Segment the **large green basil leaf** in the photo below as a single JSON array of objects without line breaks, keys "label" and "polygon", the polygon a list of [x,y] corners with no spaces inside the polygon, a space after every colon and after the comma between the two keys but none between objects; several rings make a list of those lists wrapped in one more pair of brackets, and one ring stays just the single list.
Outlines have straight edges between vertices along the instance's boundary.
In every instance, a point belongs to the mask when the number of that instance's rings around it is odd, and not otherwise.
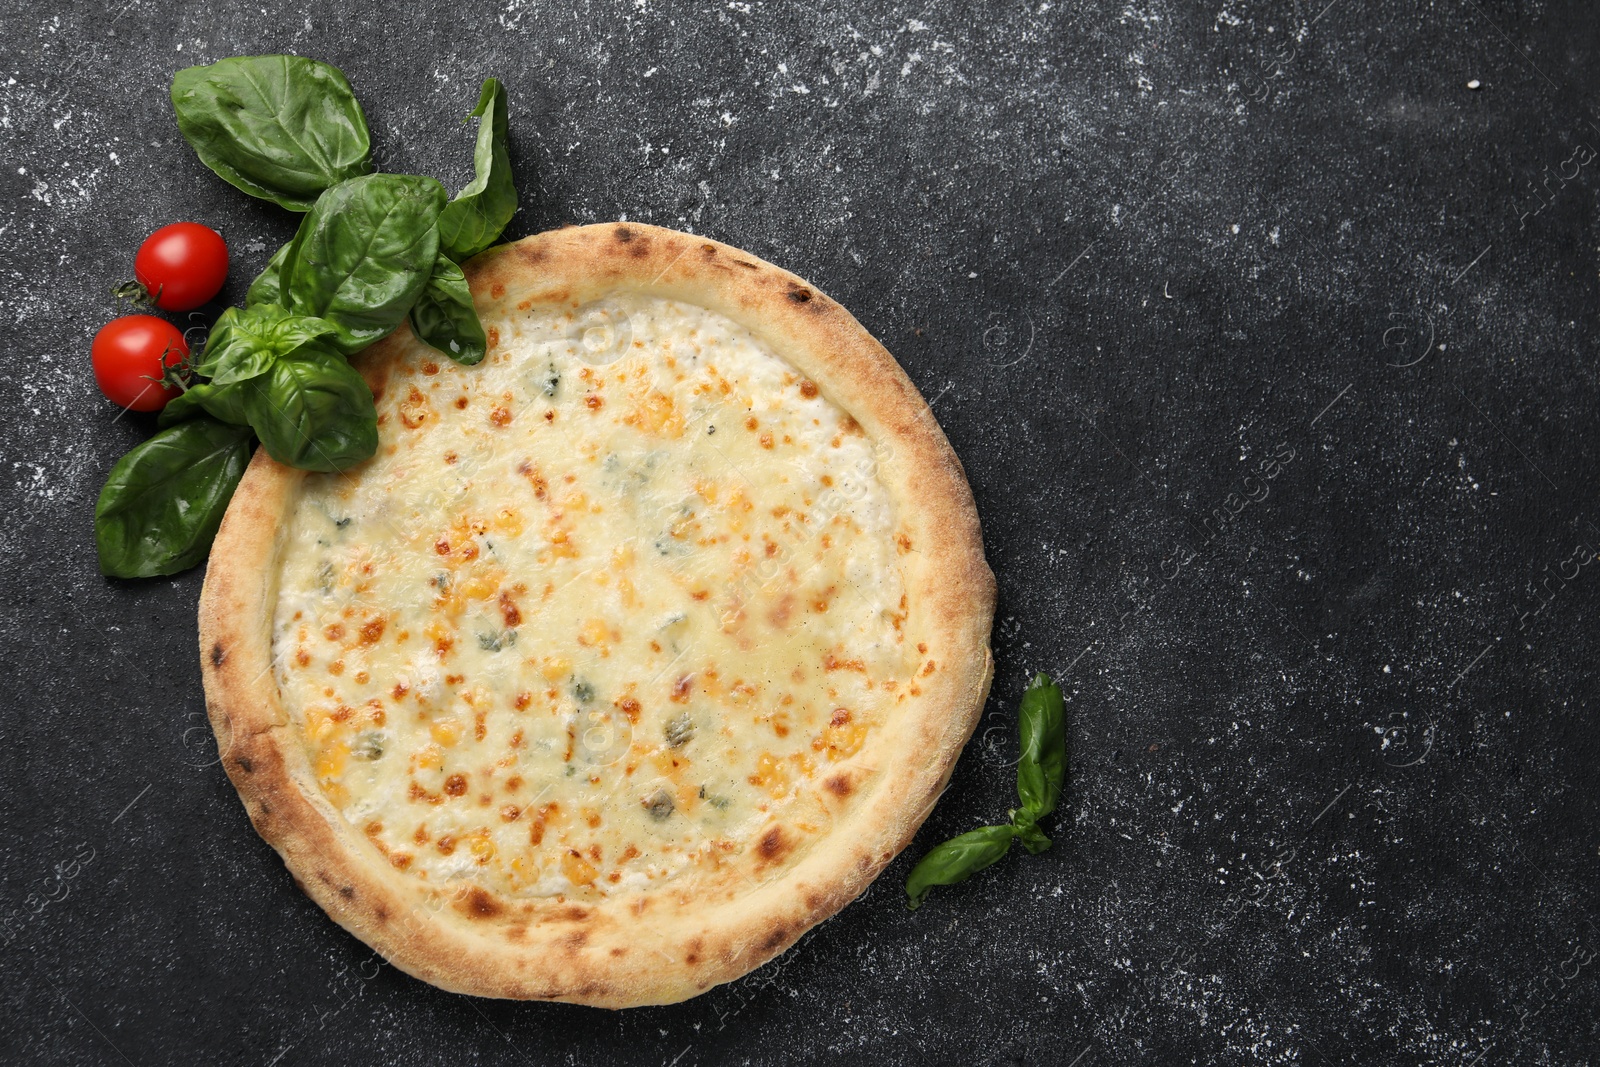
[{"label": "large green basil leaf", "polygon": [[1042,671],[1034,677],[1022,698],[1019,709],[1019,727],[1021,754],[1017,770],[1018,795],[1030,824],[1054,811],[1062,791],[1066,768],[1064,701],[1062,690]]},{"label": "large green basil leaf", "polygon": [[325,319],[293,314],[274,304],[259,304],[247,309],[228,308],[219,317],[210,332],[197,372],[211,378],[213,385],[223,386],[255,377],[266,372],[275,360],[289,355],[308,342],[336,332],[336,325]]},{"label": "large green basil leaf", "polygon": [[1009,850],[1017,831],[1010,825],[982,827],[946,841],[929,852],[913,869],[906,882],[909,909],[915,910],[932,887],[959,883],[1001,859]]},{"label": "large green basil leaf", "polygon": [[249,426],[249,417],[244,404],[246,394],[242,383],[220,386],[207,382],[200,382],[192,385],[183,393],[169,402],[158,415],[157,426],[164,428],[203,414],[207,414],[226,423],[242,426]]},{"label": "large green basil leaf", "polygon": [[234,186],[251,195],[275,202],[292,211],[307,211],[321,192],[342,180],[371,172],[370,139],[364,115],[344,75],[336,68],[309,58],[281,55],[235,57],[177,72],[170,91],[180,129],[205,165]]},{"label": "large green basil leaf", "polygon": [[245,411],[263,446],[274,459],[297,468],[315,471],[339,471],[374,455],[378,441],[375,405],[368,385],[340,354],[316,340],[303,346],[291,356],[274,361],[266,373],[241,384],[245,394]]},{"label": "large green basil leaf", "polygon": [[280,271],[285,307],[298,314],[329,319],[338,328],[329,341],[348,356],[389,333],[401,323],[433,273],[439,241],[436,224],[445,202],[444,188],[432,178],[375,173],[343,182],[324,193],[306,216]]},{"label": "large green basil leaf", "polygon": [[246,296],[246,308],[262,304],[276,304],[281,306],[285,304],[281,278],[282,266],[292,252],[294,242],[292,238],[276,252],[263,270],[249,286]]},{"label": "large green basil leaf", "polygon": [[461,268],[441,251],[437,258],[432,276],[410,311],[412,329],[419,338],[462,365],[475,365],[483,359],[487,349],[487,338],[474,306],[470,290]]},{"label": "large green basil leaf", "polygon": [[95,532],[101,573],[126,578],[168,575],[191,567],[205,559],[228,504],[250,458],[250,430],[201,417],[161,431],[125,455],[114,465],[98,499],[95,512]]},{"label": "large green basil leaf", "polygon": [[494,244],[516,212],[518,199],[512,175],[508,147],[508,109],[504,87],[497,78],[488,78],[483,83],[478,103],[471,115],[480,119],[474,155],[476,177],[446,207],[440,219],[441,248],[458,262]]}]

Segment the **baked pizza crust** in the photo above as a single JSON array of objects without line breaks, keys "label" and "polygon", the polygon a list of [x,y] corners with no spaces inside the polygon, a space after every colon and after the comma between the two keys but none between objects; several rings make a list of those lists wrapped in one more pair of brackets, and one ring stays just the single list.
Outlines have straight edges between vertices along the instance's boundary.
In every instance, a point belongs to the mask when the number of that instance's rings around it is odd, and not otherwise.
[{"label": "baked pizza crust", "polygon": [[[533,303],[573,303],[623,289],[699,305],[742,325],[816,384],[879,445],[879,476],[911,545],[899,557],[911,612],[908,628],[940,669],[918,679],[920,692],[872,735],[874,774],[841,774],[828,785],[841,813],[825,836],[784,867],[782,840],[772,843],[776,875],[715,908],[696,908],[648,891],[608,896],[598,903],[505,897],[478,885],[441,895],[391,865],[324,797],[280,697],[272,662],[272,629],[282,528],[303,475],[258,450],[230,505],[210,557],[200,605],[199,631],[207,706],[224,764],[258,833],[279,852],[298,883],[333,919],[401,969],[440,988],[487,997],[553,1000],[616,1008],[678,1002],[745,974],[780,953],[859,894],[910,840],[933,806],[982,710],[993,671],[988,642],[996,596],[971,493],[958,460],[918,391],[894,359],[846,310],[805,281],[742,251],[689,233],[628,223],[562,228],[487,251],[464,265],[480,315],[487,325]],[[385,388],[388,365],[411,339],[405,327],[355,360],[376,392]]]}]

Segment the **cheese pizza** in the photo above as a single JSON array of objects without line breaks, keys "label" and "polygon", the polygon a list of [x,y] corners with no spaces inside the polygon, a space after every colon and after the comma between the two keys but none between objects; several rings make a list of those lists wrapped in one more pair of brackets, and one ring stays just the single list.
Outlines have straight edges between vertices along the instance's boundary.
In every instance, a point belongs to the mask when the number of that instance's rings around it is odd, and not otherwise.
[{"label": "cheese pizza", "polygon": [[443,988],[484,996],[558,1000],[613,1007],[677,1002],[756,968],[858,895],[910,839],[942,789],[988,693],[994,595],[969,486],[930,410],[894,359],[842,308],[802,280],[736,249],[696,236],[630,223],[561,229],[488,251],[465,266],[490,347],[481,365],[460,367],[402,330],[354,359],[376,395],[381,443],[374,459],[340,474],[303,473],[256,454],[214,545],[201,603],[201,651],[208,707],[227,769],[256,827],[326,913],[403,970]]}]

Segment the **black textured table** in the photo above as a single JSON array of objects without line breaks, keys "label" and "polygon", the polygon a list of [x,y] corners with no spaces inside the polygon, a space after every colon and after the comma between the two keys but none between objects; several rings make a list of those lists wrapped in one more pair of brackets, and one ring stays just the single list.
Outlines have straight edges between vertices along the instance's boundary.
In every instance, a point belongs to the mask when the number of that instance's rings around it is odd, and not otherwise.
[{"label": "black textured table", "polygon": [[[1026,3],[865,11],[745,2],[318,4],[268,14],[260,6],[3,2],[0,83],[0,317],[7,326],[3,462],[4,709],[0,758],[1,1060],[20,1063],[1027,1063],[1580,1064],[1600,1058],[1596,713],[1597,247],[1600,27],[1587,4],[1528,0]],[[1068,688],[1072,771],[1053,851],[1005,863],[908,914],[899,889],[912,857],[772,965],[684,1005],[624,1012],[461,999],[385,968],[298,892],[223,778],[203,715],[194,613],[201,575],[123,584],[96,575],[91,509],[109,464],[149,430],[102,401],[88,373],[87,348],[146,233],[180,217],[215,225],[235,250],[232,302],[295,220],[214,178],[179,138],[165,94],[174,69],[231,53],[308,53],[344,68],[368,110],[380,167],[466,182],[478,79],[506,80],[522,207],[511,237],[570,222],[635,219],[706,233],[800,273],[844,303],[895,353],[930,401],[970,473],[1000,589],[995,694],[943,800],[911,851],[1004,814],[1011,796],[1015,701],[1032,670],[1051,670]]]}]

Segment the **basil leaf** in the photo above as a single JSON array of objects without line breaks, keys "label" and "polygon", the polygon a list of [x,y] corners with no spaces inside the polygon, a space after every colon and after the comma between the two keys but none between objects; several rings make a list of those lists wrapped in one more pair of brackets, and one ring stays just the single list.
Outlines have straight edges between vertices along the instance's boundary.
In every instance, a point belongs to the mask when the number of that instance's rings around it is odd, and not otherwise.
[{"label": "basil leaf", "polygon": [[375,408],[372,393],[362,377],[337,353],[318,341],[311,341],[290,356],[276,360],[266,373],[245,383],[244,410],[263,446],[275,460],[302,469],[316,471],[339,471],[374,455],[378,441]]},{"label": "basil leaf", "polygon": [[444,188],[434,179],[415,176],[377,174],[346,180],[323,194],[304,219],[280,272],[286,308],[299,314],[329,319],[337,328],[329,340],[348,356],[386,335],[402,322],[432,275],[439,242],[436,224],[445,201]]},{"label": "basil leaf", "polygon": [[958,883],[1001,859],[1009,850],[1017,831],[1010,825],[981,827],[946,841],[929,852],[913,869],[906,883],[909,910],[916,910],[932,887]]},{"label": "basil leaf", "polygon": [[158,576],[178,572],[201,562],[206,556],[232,494],[250,458],[250,430],[206,418],[198,418],[160,432],[122,457],[113,467],[96,503],[95,530],[100,570],[105,575],[125,578]]},{"label": "basil leaf", "polygon": [[460,364],[473,366],[483,359],[487,349],[487,337],[475,310],[470,290],[462,269],[441,251],[427,286],[412,307],[410,317],[412,329],[421,340],[438,349]]},{"label": "basil leaf", "polygon": [[1019,710],[1019,731],[1021,739],[1021,756],[1017,772],[1017,787],[1023,810],[1035,821],[1055,810],[1061,794],[1066,768],[1063,691],[1043,672],[1035,676],[1022,698]]},{"label": "basil leaf", "polygon": [[165,428],[205,413],[221,421],[235,425],[249,426],[249,418],[244,406],[245,394],[241,384],[218,386],[213,383],[201,382],[192,385],[183,393],[169,402],[158,415],[157,426]]},{"label": "basil leaf", "polygon": [[447,206],[440,218],[441,247],[451,258],[460,261],[485,249],[496,241],[517,210],[518,198],[512,175],[508,147],[508,112],[506,96],[502,83],[497,78],[487,78],[483,83],[478,104],[470,116],[480,118],[474,156],[476,176]]},{"label": "basil leaf", "polygon": [[275,304],[283,306],[285,302],[281,281],[281,271],[283,263],[287,260],[292,251],[294,243],[292,239],[276,252],[263,270],[250,285],[247,291],[245,304],[247,308],[262,304]]},{"label": "basil leaf", "polygon": [[284,55],[235,57],[177,72],[170,91],[180,129],[205,165],[238,189],[296,212],[308,211],[321,192],[341,181],[371,172],[370,138],[364,115],[344,75],[336,68],[314,60]]},{"label": "basil leaf", "polygon": [[228,308],[221,315],[211,329],[197,372],[211,378],[214,385],[223,386],[255,377],[266,372],[275,360],[289,355],[308,342],[336,332],[337,326],[325,319],[292,314],[275,304],[260,304],[247,309]]}]

